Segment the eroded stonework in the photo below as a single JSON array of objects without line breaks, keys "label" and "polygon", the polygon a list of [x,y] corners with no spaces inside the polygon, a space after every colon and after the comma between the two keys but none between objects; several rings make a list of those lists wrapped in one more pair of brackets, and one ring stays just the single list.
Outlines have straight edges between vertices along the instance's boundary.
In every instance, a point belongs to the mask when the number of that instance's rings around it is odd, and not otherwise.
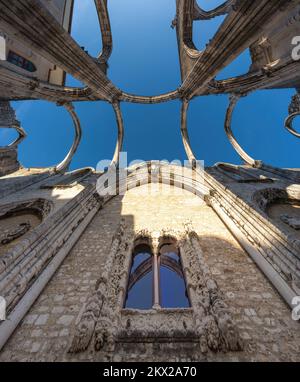
[{"label": "eroded stonework", "polygon": [[[0,1],[0,35],[2,47],[0,66],[0,128],[14,128],[20,137],[0,150],[0,294],[7,302],[7,320],[0,323],[0,361],[300,361],[300,339],[299,324],[292,313],[294,298],[300,295],[300,169],[281,169],[251,157],[241,146],[232,131],[233,116],[239,100],[254,91],[262,89],[294,89],[284,126],[294,137],[299,138],[293,122],[299,117],[300,62],[294,53],[294,38],[299,35],[300,0],[228,0],[207,12],[194,0],[176,0],[176,16],[171,24],[177,38],[182,82],[179,87],[161,95],[149,96],[134,95],[116,87],[108,77],[109,60],[114,44],[107,0],[95,0],[102,38],[102,51],[94,58],[78,45],[70,34],[73,0],[67,0],[59,4],[51,0]],[[117,185],[105,185],[111,169],[118,169],[125,131],[121,108],[121,102],[152,104],[172,101],[181,101],[181,136],[189,164],[187,168],[158,161],[137,165],[120,172]],[[135,241],[148,237],[157,261],[160,241],[171,236],[178,249],[190,308],[162,309],[155,298],[151,310],[124,309],[129,284],[131,263]],[[54,167],[24,169],[18,161],[18,146],[26,136],[9,102],[15,100],[38,100],[50,101],[64,107],[72,120],[75,134],[71,148],[65,158]],[[200,169],[188,133],[188,107],[194,98],[216,94],[228,95],[229,103],[224,124],[226,136],[244,164],[217,163],[214,167]],[[110,103],[114,111],[118,130],[116,146],[109,169],[103,173],[90,168],[67,171],[80,144],[82,133],[80,121],[72,102],[101,101]],[[226,17],[203,51],[199,51],[193,41],[194,22],[207,21],[221,15]],[[248,48],[251,54],[251,65],[244,75],[217,80],[218,73]],[[83,83],[83,87],[69,87],[64,85],[66,72]]]},{"label": "eroded stonework", "polygon": [[[110,252],[102,276],[97,282],[94,294],[88,300],[81,317],[69,352],[78,352],[86,350],[95,331],[94,349],[99,352],[104,346],[104,351],[113,354],[115,349],[115,342],[129,341],[133,342],[159,341],[163,339],[172,342],[189,341],[198,342],[201,353],[205,354],[209,351],[238,351],[242,349],[242,342],[223,297],[204,260],[198,236],[188,223],[179,231],[165,229],[161,232],[153,232],[146,230],[133,234],[130,228],[126,226],[126,221],[122,221],[113,239]],[[159,308],[143,315],[141,311],[122,310],[127,287],[129,268],[134,242],[140,237],[146,236],[156,242],[157,238],[170,237],[175,238],[178,242],[188,292],[190,297],[192,308],[185,310],[172,310]]]},{"label": "eroded stonework", "polygon": [[[178,361],[191,360],[299,360],[299,336],[298,323],[292,320],[290,311],[277,293],[236,241],[211,208],[196,196],[186,191],[170,193],[161,184],[152,196],[142,197],[145,186],[130,190],[124,197],[115,197],[97,214],[71,252],[58,272],[50,282],[18,329],[2,351],[0,359],[5,360],[154,360]],[[99,287],[109,263],[109,255],[120,246],[120,223],[123,218],[128,231],[123,243],[143,231],[156,232],[158,236],[168,233],[186,236],[186,223],[193,220],[193,230],[189,233],[194,244],[188,243],[186,250],[195,245],[197,258],[193,260],[204,272],[196,273],[190,278],[195,302],[199,300],[197,296],[202,295],[201,303],[197,306],[198,316],[194,316],[193,309],[148,311],[121,310],[125,276],[128,272],[130,259],[130,249],[120,248],[129,256],[123,260],[127,263],[124,269],[116,268],[116,280],[121,275],[124,283],[114,285],[118,295],[102,294],[118,301],[117,308],[121,314],[114,317],[115,326],[108,323],[111,311],[99,313],[99,299],[92,300],[94,287]],[[218,290],[230,311],[234,327],[232,340],[237,344],[235,332],[240,336],[242,346],[231,351],[201,351],[199,337],[195,337],[195,328],[204,329],[203,309],[206,305],[207,289],[200,286],[203,280],[210,285],[213,294],[216,281]],[[76,317],[83,317],[87,300],[93,310],[92,325],[86,327],[94,336],[87,350],[70,354],[70,348],[78,334],[80,322]],[[174,329],[174,339],[157,336],[167,330],[170,336],[168,319]],[[217,332],[212,331],[212,347],[224,342],[218,342]],[[97,352],[94,346],[103,342],[105,346]],[[88,345],[86,341],[78,341],[79,345]],[[190,267],[187,262],[184,267],[186,273]],[[106,336],[106,327],[112,336]],[[167,227],[165,233],[161,227]],[[139,338],[144,333],[145,339]]]}]

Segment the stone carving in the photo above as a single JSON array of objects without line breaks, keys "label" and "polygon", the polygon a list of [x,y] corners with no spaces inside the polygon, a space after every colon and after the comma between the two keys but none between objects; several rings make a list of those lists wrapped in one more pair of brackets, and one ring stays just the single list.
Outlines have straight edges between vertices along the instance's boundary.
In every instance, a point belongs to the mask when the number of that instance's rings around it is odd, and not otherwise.
[{"label": "stone carving", "polygon": [[289,114],[299,113],[300,111],[300,93],[296,93],[292,98],[291,103],[289,107]]},{"label": "stone carving", "polygon": [[8,127],[21,124],[16,120],[15,110],[14,112],[13,108],[10,105],[10,103],[6,101],[1,101],[0,104],[0,127]]},{"label": "stone carving", "polygon": [[42,220],[47,216],[49,215],[53,206],[52,202],[49,201],[45,199],[34,199],[26,201],[11,203],[0,207],[0,219],[3,219],[14,214],[19,213],[23,211],[31,211],[35,214],[39,216]]},{"label": "stone carving", "polygon": [[212,277],[208,267],[205,262],[198,237],[189,222],[185,228],[185,235],[180,244],[181,255],[185,265],[186,278],[192,302],[194,312],[195,330],[200,339],[200,348],[202,353],[206,353],[209,349],[215,351],[237,351],[242,349],[242,342],[237,329],[232,319],[231,313],[215,281]]},{"label": "stone carving", "polygon": [[24,235],[30,230],[31,226],[32,225],[28,222],[24,222],[26,223],[20,223],[17,228],[5,234],[5,237],[1,240],[1,244],[4,245],[6,245],[19,238]]},{"label": "stone carving", "polygon": [[[247,195],[245,200],[245,193],[234,192],[217,180],[207,172],[206,179],[214,191],[207,200],[218,215],[225,221],[235,234],[242,245],[247,242],[247,248],[251,248],[250,254],[255,253],[254,260],[281,294],[289,305],[291,299],[286,297],[286,291],[291,295],[295,292],[294,287],[295,283],[299,283],[299,271],[296,260],[299,256],[300,242],[296,234],[294,236],[283,224],[279,224],[268,215],[270,206],[274,203],[291,203],[299,205],[300,195],[300,190],[299,185],[283,185],[277,182],[277,187],[269,188],[259,188]],[[269,275],[275,270],[278,278],[284,286],[284,289]],[[246,193],[246,189],[239,188],[241,190]],[[263,263],[267,270],[260,265]]]},{"label": "stone carving", "polygon": [[0,128],[11,128],[15,129],[18,133],[18,138],[13,142],[7,146],[5,147],[10,148],[15,148],[25,139],[26,135],[25,131],[21,128],[20,123],[16,118],[15,112],[8,101],[0,101]]},{"label": "stone carving", "polygon": [[116,318],[117,314],[116,310],[118,297],[120,290],[120,274],[126,275],[127,271],[124,274],[124,263],[126,254],[124,252],[128,251],[129,245],[125,231],[126,223],[123,218],[117,231],[112,240],[111,246],[104,269],[103,273],[97,282],[94,293],[89,297],[76,329],[76,332],[70,348],[70,352],[77,352],[85,350],[89,345],[95,330],[95,349],[100,350],[107,342],[110,348],[113,344],[114,332],[117,328]]},{"label": "stone carving", "polygon": [[0,177],[11,174],[18,170],[19,170],[20,166],[17,155],[17,151],[16,148],[6,147],[8,148],[0,148]]},{"label": "stone carving", "polygon": [[268,188],[257,192],[253,195],[252,199],[261,210],[266,211],[269,205],[277,200],[286,200],[290,197],[285,189],[273,188]]},{"label": "stone carving", "polygon": [[250,53],[251,51],[252,60],[256,65],[258,61],[261,65],[265,66],[266,65],[270,65],[274,62],[272,51],[272,45],[270,41],[267,37],[263,36],[256,44],[251,46]]},{"label": "stone carving", "polygon": [[[52,62],[84,83],[82,88],[52,85],[46,81],[12,70],[9,63],[0,62],[0,126],[14,126],[19,133],[19,140],[11,144],[10,150],[0,150],[0,175],[6,175],[20,169],[16,150],[12,149],[22,137],[22,131],[7,101],[11,99],[43,99],[65,105],[73,118],[76,135],[73,146],[66,158],[55,170],[63,172],[67,168],[80,140],[80,123],[71,105],[72,101],[105,101],[113,104],[118,124],[118,138],[113,163],[117,163],[124,133],[119,102],[133,102],[149,104],[179,99],[183,100],[182,117],[182,134],[187,154],[194,165],[195,159],[187,132],[187,103],[194,97],[212,94],[232,94],[226,120],[226,132],[235,149],[248,164],[263,170],[268,169],[279,177],[299,182],[299,174],[268,167],[250,157],[237,142],[231,130],[232,113],[239,97],[258,89],[287,88],[299,88],[299,64],[291,58],[291,40],[296,34],[299,21],[299,2],[291,0],[229,0],[209,11],[202,10],[195,0],[176,0],[176,17],[172,25],[176,30],[182,79],[179,88],[162,95],[148,97],[128,94],[115,86],[106,75],[108,63],[112,50],[112,34],[107,5],[107,0],[96,0],[96,7],[100,22],[103,51],[95,59],[79,46],[47,10],[47,1],[24,0],[16,2],[0,1],[1,27],[4,31],[8,27],[11,40],[18,36],[18,43],[34,50],[33,55],[37,54]],[[101,275],[94,293],[88,301],[78,327],[78,334],[74,341],[74,351],[87,348],[94,337],[94,349],[112,352],[116,341],[127,335],[143,339],[153,335],[158,342],[161,336],[196,338],[203,353],[209,350],[236,350],[241,346],[237,331],[233,330],[231,315],[220,290],[210,274],[205,262],[198,239],[192,228],[184,228],[181,232],[165,231],[174,234],[178,241],[185,263],[185,275],[192,298],[193,308],[189,310],[170,311],[155,309],[145,313],[122,310],[122,300],[126,291],[126,283],[133,239],[127,227],[121,223],[109,253],[108,272]],[[74,233],[83,230],[94,212],[105,203],[88,187],[75,198],[50,216],[51,205],[46,203],[40,205],[24,202],[22,209],[33,208],[45,221],[0,260],[0,290],[7,298],[9,309],[13,309],[30,286],[61,249],[69,251],[69,244],[65,246]],[[287,280],[299,278],[299,243],[292,236],[284,237],[284,229],[278,231],[267,218],[265,211],[271,201],[279,197],[286,197],[285,191],[267,190],[260,195],[257,205],[255,199],[245,204],[240,196],[234,195],[206,176],[206,180],[212,188],[211,204],[247,241],[273,265],[278,274],[284,274]],[[207,19],[229,13],[202,53],[198,51],[193,41],[193,21]],[[249,72],[237,77],[216,81],[218,73],[250,45],[253,63]],[[251,183],[249,195],[254,187],[262,187],[261,183],[270,179],[247,177],[240,168],[236,174],[231,170],[230,178],[238,183]],[[292,100],[286,126],[293,135],[300,136],[293,128],[293,120],[300,114],[299,93]],[[2,239],[5,243],[22,236],[29,227],[24,222]],[[19,211],[20,205],[0,208],[0,218]],[[282,219],[298,230],[298,219],[283,214]],[[161,231],[158,236],[153,232],[148,233],[153,238],[153,248],[157,249],[159,236],[165,234]],[[164,180],[162,170],[157,167],[155,172],[159,181]],[[50,187],[65,187],[67,184],[52,184],[50,179]],[[203,190],[202,186],[193,184],[192,190]],[[190,185],[192,177],[187,176],[183,183]],[[38,183],[36,178],[31,184]]]},{"label": "stone carving", "polygon": [[25,131],[21,128],[20,123],[16,118],[15,112],[8,101],[0,101],[0,128],[4,128],[15,129],[19,136],[12,142],[8,144],[4,147],[0,147],[0,176],[8,175],[20,169],[20,165],[17,155],[17,148],[20,143],[25,139],[26,135]]},{"label": "stone carving", "polygon": [[1,258],[0,267],[0,294],[6,298],[9,313],[16,306],[24,294],[45,268],[59,252],[66,245],[71,241],[74,233],[85,228],[85,224],[90,220],[102,205],[103,201],[96,192],[94,185],[87,185],[83,191],[82,191],[57,211],[50,215],[52,203],[46,200],[41,199],[33,200],[22,203],[15,203],[4,206],[0,209],[0,218],[2,219],[9,215],[20,212],[20,208],[26,211],[30,210],[41,217],[42,222],[23,239],[16,246],[12,246]]},{"label": "stone carving", "polygon": [[300,133],[299,133],[294,129],[293,124],[294,119],[300,115],[300,95],[298,92],[297,94],[293,96],[291,102],[289,106],[289,115],[286,119],[285,122],[285,126],[286,128],[290,133],[298,138],[300,138]]},{"label": "stone carving", "polygon": [[122,327],[118,335],[119,338],[122,342],[123,338],[127,342],[140,342],[152,339],[158,342],[162,339],[168,338],[170,342],[175,342],[184,338],[195,339],[195,334],[193,316],[193,309],[189,308],[184,308],[180,309],[159,309],[141,310],[125,309],[121,311],[122,318],[121,323]]},{"label": "stone carving", "polygon": [[300,230],[300,218],[292,216],[291,216],[284,214],[285,215],[281,215],[280,218],[284,223],[288,224],[288,225],[296,230]]},{"label": "stone carving", "polygon": [[[86,350],[94,337],[94,351],[102,350],[110,359],[114,351],[116,342],[126,338],[126,342],[145,341],[151,338],[158,342],[163,338],[169,338],[169,342],[176,342],[177,338],[187,338],[199,341],[199,350],[205,354],[210,350],[215,351],[236,351],[241,350],[243,345],[232,319],[231,313],[216,283],[212,278],[204,260],[197,235],[188,224],[180,231],[164,229],[158,232],[150,232],[146,230],[142,230],[133,234],[127,227],[123,219],[112,241],[110,252],[103,273],[96,286],[95,292],[89,297],[85,306],[79,316],[74,337],[69,352],[78,352]],[[177,309],[165,309],[158,307],[145,311],[130,309],[122,309],[127,290],[127,283],[133,247],[135,243],[143,238],[149,238],[153,251],[158,251],[162,238],[176,238],[180,251],[188,290],[193,308]]]}]

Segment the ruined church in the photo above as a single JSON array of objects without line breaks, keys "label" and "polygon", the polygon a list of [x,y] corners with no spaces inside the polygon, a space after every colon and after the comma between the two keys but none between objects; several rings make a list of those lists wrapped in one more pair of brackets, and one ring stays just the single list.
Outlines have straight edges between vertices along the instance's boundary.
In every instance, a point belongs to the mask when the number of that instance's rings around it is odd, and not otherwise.
[{"label": "ruined church", "polygon": [[[95,0],[102,41],[102,52],[94,58],[71,37],[73,0],[0,0],[0,128],[14,129],[19,137],[0,151],[0,362],[25,361],[300,361],[300,169],[279,168],[252,157],[241,145],[232,130],[232,119],[240,99],[263,89],[294,89],[294,94],[286,108],[283,127],[297,139],[300,135],[295,126],[300,110],[300,0],[227,0],[211,10],[203,10],[200,0],[176,0],[176,14],[170,22],[177,40],[181,75],[181,86],[161,95],[130,94],[114,85],[109,78],[109,61],[113,48],[113,36],[107,0]],[[147,104],[164,103],[179,99],[181,106],[180,130],[189,166],[184,167],[162,162],[150,162],[121,169],[120,154],[126,129],[122,116],[122,103]],[[66,109],[74,127],[74,140],[66,157],[51,168],[24,168],[19,158],[18,151],[27,135],[16,115],[11,101],[44,100]],[[241,159],[241,165],[221,162],[201,169],[192,148],[198,143],[191,140],[188,133],[188,108],[193,99],[217,94],[228,95],[228,107],[224,124],[226,136]],[[116,116],[117,142],[110,166],[102,171],[89,167],[70,171],[70,163],[81,142],[82,128],[74,103],[94,101],[110,103]],[[193,38],[193,25],[224,15],[224,20],[203,51],[197,50]],[[236,77],[218,80],[216,76],[246,49],[250,51],[252,63],[247,72]],[[84,83],[83,87],[66,86],[66,74]],[[110,183],[112,172],[115,186]]]}]

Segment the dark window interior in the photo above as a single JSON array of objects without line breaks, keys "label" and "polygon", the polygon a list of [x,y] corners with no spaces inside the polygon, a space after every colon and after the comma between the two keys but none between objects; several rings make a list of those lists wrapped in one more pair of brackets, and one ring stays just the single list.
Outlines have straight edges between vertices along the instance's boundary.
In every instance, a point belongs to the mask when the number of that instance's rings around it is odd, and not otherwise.
[{"label": "dark window interior", "polygon": [[9,51],[7,61],[21,68],[30,72],[34,72],[37,70],[35,65],[30,61],[21,56],[16,53],[12,51]]},{"label": "dark window interior", "polygon": [[[125,308],[138,309],[151,309],[155,303],[153,291],[156,287],[159,292],[159,298],[158,305],[163,308],[184,308],[191,307],[187,293],[186,288],[179,251],[173,243],[165,243],[160,246],[157,263],[154,260],[154,256],[149,245],[143,244],[137,245],[134,250],[130,274],[128,283],[127,300],[126,298]],[[154,270],[157,265],[158,279],[155,281]]]}]

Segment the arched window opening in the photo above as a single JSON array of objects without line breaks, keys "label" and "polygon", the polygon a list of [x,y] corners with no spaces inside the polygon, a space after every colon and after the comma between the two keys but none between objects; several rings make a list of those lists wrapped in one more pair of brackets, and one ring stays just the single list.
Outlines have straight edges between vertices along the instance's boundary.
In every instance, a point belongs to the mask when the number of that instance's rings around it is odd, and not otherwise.
[{"label": "arched window opening", "polygon": [[12,51],[9,51],[7,59],[7,61],[27,71],[31,72],[35,72],[37,69],[35,65],[30,61],[16,53]]},{"label": "arched window opening", "polygon": [[130,276],[129,277],[127,292],[127,297],[125,307],[135,309],[151,309],[153,304],[153,298],[152,294],[153,290],[153,282],[152,259],[152,252],[149,244],[140,244],[135,247],[133,254]]},{"label": "arched window opening", "polygon": [[153,253],[150,240],[137,244],[133,251],[131,268],[128,282],[127,295],[125,304],[125,308],[133,309],[137,309],[166,308],[186,308],[190,307],[179,250],[175,240],[163,238],[160,242],[157,253]]},{"label": "arched window opening", "polygon": [[190,307],[190,304],[187,292],[181,261],[180,255],[179,251],[173,243],[164,243],[160,248],[160,282],[161,306],[165,308],[185,308]]}]

